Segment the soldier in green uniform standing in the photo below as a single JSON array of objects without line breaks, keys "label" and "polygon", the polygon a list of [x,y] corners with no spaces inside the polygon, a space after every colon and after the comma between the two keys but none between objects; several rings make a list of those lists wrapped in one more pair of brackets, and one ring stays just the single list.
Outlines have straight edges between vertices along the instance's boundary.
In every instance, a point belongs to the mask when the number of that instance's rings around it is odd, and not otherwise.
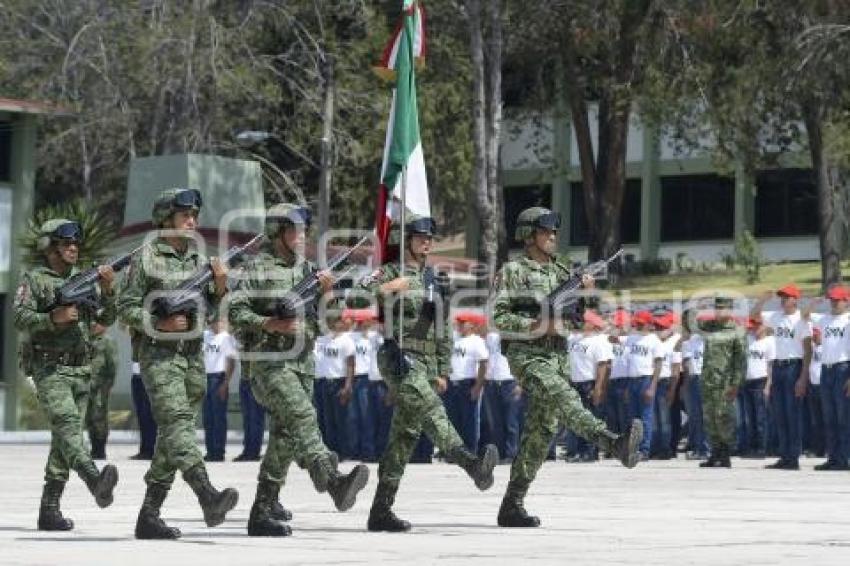
[{"label": "soldier in green uniform standing", "polygon": [[385,341],[378,354],[379,367],[395,400],[395,409],[392,419],[387,447],[379,463],[379,481],[367,524],[369,531],[403,532],[412,528],[410,523],[397,517],[391,509],[403,474],[422,431],[451,460],[465,470],[480,490],[489,489],[493,483],[493,469],[498,460],[498,449],[493,445],[488,445],[480,456],[469,452],[448,418],[443,404],[434,387],[445,390],[447,376],[450,370],[451,334],[440,311],[446,306],[432,269],[426,265],[436,227],[432,218],[412,216],[405,226],[405,268],[403,274],[400,263],[388,263],[361,282],[362,287],[377,297],[384,314],[384,323],[392,337]]},{"label": "soldier in green uniform standing", "polygon": [[92,374],[90,394],[86,416],[86,427],[88,431],[91,448],[91,457],[96,460],[106,459],[105,449],[109,431],[108,415],[109,411],[109,397],[115,380],[116,368],[116,347],[113,338],[106,334],[107,327],[101,324],[95,323],[92,327],[92,343],[93,355],[91,363]]},{"label": "soldier in green uniform standing", "polygon": [[[159,514],[178,469],[199,499],[207,526],[218,526],[238,501],[238,493],[230,487],[220,492],[211,485],[195,436],[195,420],[205,392],[206,383],[199,325],[204,322],[183,314],[157,317],[146,311],[145,299],[151,292],[172,290],[208,263],[191,245],[189,236],[196,230],[202,199],[199,191],[192,189],[169,189],[161,193],[154,203],[152,214],[154,227],[166,230],[131,261],[118,301],[119,317],[136,335],[136,347],[143,378],[158,428],[154,455],[145,479],[148,488],[137,520],[135,535],[141,539],[174,539],[180,536],[180,530],[166,526]],[[227,291],[225,267],[213,257],[209,262],[214,277],[204,294],[209,305],[215,308]]]},{"label": "soldier in green uniform standing", "polygon": [[110,266],[99,266],[99,294],[102,308],[97,312],[73,305],[55,306],[56,289],[80,271],[76,267],[82,234],[79,223],[64,219],[53,219],[41,225],[38,249],[46,254],[44,264],[24,274],[14,301],[14,321],[17,329],[28,334],[23,344],[24,371],[33,376],[39,402],[47,416],[51,432],[51,446],[45,471],[45,481],[38,519],[38,530],[71,530],[74,522],[63,517],[59,503],[71,470],[75,470],[84,481],[100,507],[107,507],[113,502],[113,490],[119,476],[114,465],[106,465],[99,471],[86,448],[83,433],[84,415],[90,390],[91,369],[90,328],[93,322],[109,326],[115,320],[114,273]]},{"label": "soldier in green uniform standing", "polygon": [[318,329],[317,320],[300,312],[296,317],[280,318],[275,317],[275,303],[304,278],[316,272],[323,294],[332,290],[333,280],[331,274],[317,270],[303,255],[306,233],[310,225],[309,209],[289,204],[278,204],[267,211],[265,229],[268,241],[263,250],[244,266],[244,274],[230,303],[229,318],[235,330],[246,339],[241,356],[249,358],[252,390],[256,398],[268,411],[270,418],[270,439],[259,473],[256,497],[250,513],[247,532],[251,536],[286,536],[292,533],[290,527],[278,520],[289,514],[278,505],[278,493],[285,482],[289,465],[293,462],[307,469],[318,493],[328,492],[338,510],[346,511],[354,505],[357,493],[365,487],[369,473],[367,465],[357,465],[347,474],[339,473],[337,457],[323,443],[312,401],[314,372],[313,345]]},{"label": "soldier in green uniform standing", "polygon": [[[518,217],[515,240],[524,244],[526,253],[521,259],[505,263],[494,282],[493,315],[495,324],[502,333],[503,350],[520,385],[528,397],[528,410],[518,453],[512,465],[509,483],[498,514],[498,525],[505,527],[536,527],[541,524],[539,518],[528,514],[523,505],[525,496],[545,458],[559,423],[615,456],[627,467],[634,467],[639,460],[637,450],[643,431],[641,420],[634,420],[628,434],[618,435],[608,431],[604,423],[583,407],[579,396],[569,383],[570,367],[564,338],[559,332],[560,319],[541,313],[541,301],[571,274],[568,269],[555,260],[556,238],[561,216],[541,207],[525,209]],[[593,279],[587,275],[582,282],[585,287],[593,286]]]},{"label": "soldier in green uniform standing", "polygon": [[700,467],[731,467],[731,451],[736,439],[736,400],[738,389],[746,377],[747,344],[744,329],[737,324],[732,316],[733,300],[728,297],[717,297],[714,304],[715,312],[714,317],[708,320],[700,321],[697,327],[703,336],[705,346],[703,358],[703,402],[705,426],[711,449],[709,459],[700,463]]}]

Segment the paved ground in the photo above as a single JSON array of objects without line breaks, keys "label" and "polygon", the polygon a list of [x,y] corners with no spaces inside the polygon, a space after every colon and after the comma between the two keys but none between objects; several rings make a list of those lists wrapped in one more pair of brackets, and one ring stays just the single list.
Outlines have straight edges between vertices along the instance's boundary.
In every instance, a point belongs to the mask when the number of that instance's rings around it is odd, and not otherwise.
[{"label": "paved ground", "polygon": [[71,481],[62,507],[78,526],[72,533],[40,533],[35,527],[46,445],[0,444],[0,564],[158,564],[240,565],[249,564],[365,564],[385,563],[508,564],[808,564],[850,564],[850,473],[812,473],[813,461],[804,461],[804,472],[762,471],[763,461],[736,461],[734,470],[697,470],[693,461],[653,462],[628,471],[610,462],[584,464],[546,463],[526,505],[543,518],[543,528],[510,532],[495,526],[495,516],[509,471],[507,466],[498,467],[496,484],[491,491],[479,494],[460,470],[443,464],[411,466],[400,493],[397,511],[416,525],[407,535],[371,534],[364,529],[375,478],[350,513],[336,513],[327,495],[315,494],[305,473],[293,469],[283,497],[295,515],[293,536],[287,539],[256,539],[245,536],[245,525],[253,494],[257,463],[222,463],[209,466],[215,484],[238,487],[242,499],[226,523],[216,529],[205,528],[196,502],[186,485],[179,481],[166,504],[165,518],[184,532],[183,540],[170,543],[136,541],[132,536],[136,513],[143,495],[144,463],[127,460],[133,448],[125,444],[110,448],[112,461],[118,464],[121,478],[114,505],[103,511],[96,507],[78,478]]}]

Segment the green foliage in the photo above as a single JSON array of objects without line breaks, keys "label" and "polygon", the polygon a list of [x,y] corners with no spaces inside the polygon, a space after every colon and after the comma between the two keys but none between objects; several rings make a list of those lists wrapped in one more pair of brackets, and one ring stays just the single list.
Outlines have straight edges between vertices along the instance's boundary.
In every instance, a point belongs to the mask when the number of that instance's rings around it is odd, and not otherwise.
[{"label": "green foliage", "polygon": [[743,268],[746,282],[750,284],[756,283],[760,281],[760,272],[763,261],[758,243],[752,234],[746,229],[735,243],[734,254],[736,264]]},{"label": "green foliage", "polygon": [[44,252],[37,250],[36,243],[39,237],[39,230],[41,225],[48,220],[58,218],[64,218],[80,222],[83,240],[80,246],[78,265],[87,267],[105,259],[105,253],[108,247],[115,239],[116,233],[112,223],[98,210],[93,209],[80,199],[53,205],[49,205],[38,210],[33,217],[28,221],[25,233],[19,238],[19,244],[23,249],[25,262],[30,265],[42,264],[44,257]]}]

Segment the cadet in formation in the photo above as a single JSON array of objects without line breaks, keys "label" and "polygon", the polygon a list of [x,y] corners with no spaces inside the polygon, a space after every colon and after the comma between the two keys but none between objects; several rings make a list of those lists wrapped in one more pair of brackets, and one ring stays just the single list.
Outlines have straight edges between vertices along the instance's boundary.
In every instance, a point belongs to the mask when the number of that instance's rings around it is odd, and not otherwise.
[{"label": "cadet in formation", "polygon": [[291,534],[291,528],[281,521],[292,516],[275,507],[290,464],[294,462],[307,469],[315,488],[321,493],[328,492],[338,510],[345,511],[354,505],[357,493],[364,488],[368,480],[368,467],[360,463],[344,476],[338,469],[338,458],[322,442],[315,410],[312,403],[314,371],[312,355],[315,337],[318,331],[317,320],[307,312],[283,318],[276,316],[276,303],[306,277],[316,275],[324,294],[331,292],[333,281],[331,274],[319,270],[304,258],[305,235],[310,225],[309,209],[282,203],[269,209],[265,221],[265,230],[268,240],[264,250],[245,265],[243,276],[229,306],[229,319],[234,328],[245,340],[243,350],[251,360],[250,378],[253,393],[270,415],[270,440],[260,468],[256,497],[249,516],[248,534],[252,536],[285,536]]},{"label": "cadet in formation", "polygon": [[704,417],[705,427],[711,449],[709,457],[705,462],[700,463],[700,467],[731,467],[731,452],[736,440],[736,400],[738,389],[746,378],[747,346],[744,329],[736,323],[732,315],[733,300],[727,297],[716,297],[714,317],[708,320],[698,321],[698,328],[704,339],[703,370],[702,377]]},{"label": "cadet in formation", "polygon": [[107,327],[101,324],[96,323],[91,326],[93,356],[91,363],[92,370],[90,396],[86,416],[86,427],[88,431],[91,448],[92,459],[99,460],[107,459],[105,450],[109,432],[108,414],[109,410],[109,397],[115,380],[116,368],[116,348],[114,340],[106,333]]},{"label": "cadet in formation", "polygon": [[[572,273],[555,258],[557,232],[560,226],[560,216],[542,207],[525,209],[518,217],[515,240],[524,244],[526,253],[521,259],[505,263],[494,282],[493,313],[495,324],[502,333],[503,350],[520,385],[528,397],[528,411],[518,453],[512,464],[509,484],[498,513],[497,523],[504,527],[536,527],[540,525],[540,518],[528,514],[524,507],[524,498],[546,456],[559,423],[618,458],[624,465],[631,468],[639,461],[638,448],[643,432],[641,420],[634,420],[627,434],[618,435],[608,431],[604,423],[583,407],[579,396],[569,383],[570,367],[564,338],[559,328],[561,320],[541,311],[541,301]],[[590,288],[594,283],[592,277],[584,276],[583,285]]]},{"label": "cadet in formation", "polygon": [[[134,533],[139,539],[177,539],[180,535],[180,530],[166,526],[159,514],[178,469],[198,498],[207,526],[218,526],[238,501],[238,493],[232,488],[219,491],[211,484],[195,436],[195,420],[204,396],[206,384],[201,343],[203,321],[183,313],[157,317],[146,311],[146,298],[152,292],[173,290],[183,281],[207,265],[208,260],[190,245],[191,235],[195,232],[202,203],[200,192],[193,189],[169,189],[161,193],[154,203],[152,217],[155,228],[166,230],[132,259],[118,302],[121,319],[137,336],[134,345],[158,430],[153,460],[145,477],[147,488]],[[214,276],[203,296],[214,309],[227,291],[225,267],[215,258],[209,261]]]},{"label": "cadet in formation", "polygon": [[426,263],[436,229],[433,219],[413,216],[405,226],[405,268],[403,273],[399,262],[387,264],[360,283],[363,288],[376,297],[384,313],[384,322],[393,338],[385,341],[378,354],[379,368],[395,400],[395,407],[387,447],[379,463],[379,481],[367,523],[368,530],[397,532],[410,530],[411,524],[393,514],[392,508],[403,472],[423,431],[447,457],[466,471],[480,490],[489,489],[493,483],[493,469],[498,460],[498,449],[493,445],[488,445],[480,457],[468,451],[459,435],[447,417],[444,406],[435,389],[445,390],[447,376],[450,370],[451,335],[442,313],[445,305],[433,271]]},{"label": "cadet in formation", "polygon": [[99,266],[99,291],[100,307],[98,311],[73,305],[59,306],[55,305],[56,289],[79,272],[76,267],[82,235],[79,223],[64,219],[47,220],[41,227],[37,247],[44,255],[44,264],[24,274],[14,300],[14,320],[16,328],[26,334],[22,347],[23,370],[32,376],[36,387],[38,401],[46,414],[51,432],[51,445],[45,472],[45,481],[38,519],[38,529],[52,531],[73,529],[73,521],[62,516],[60,501],[70,470],[74,470],[84,481],[99,507],[107,507],[113,502],[113,490],[119,477],[114,465],[106,465],[99,471],[85,445],[83,430],[92,372],[91,361],[91,324],[111,325],[115,320],[114,273],[110,266]]}]

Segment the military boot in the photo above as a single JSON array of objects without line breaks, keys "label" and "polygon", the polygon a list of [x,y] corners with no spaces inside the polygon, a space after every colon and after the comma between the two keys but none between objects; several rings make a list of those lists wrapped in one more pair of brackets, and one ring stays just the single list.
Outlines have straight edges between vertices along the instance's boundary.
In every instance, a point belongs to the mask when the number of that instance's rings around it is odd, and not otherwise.
[{"label": "military boot", "polygon": [[369,470],[367,466],[363,464],[357,464],[349,473],[345,475],[340,474],[338,470],[334,470],[330,478],[328,485],[328,491],[332,498],[338,511],[346,511],[352,507],[355,503],[357,494],[365,487],[368,481],[369,474]]},{"label": "military boot", "polygon": [[509,483],[498,513],[497,524],[502,527],[528,528],[539,527],[541,523],[540,519],[534,515],[529,515],[524,507],[524,499],[530,484],[526,482],[512,479]]},{"label": "military boot", "polygon": [[634,468],[640,461],[639,446],[643,437],[643,425],[642,421],[638,419],[634,419],[631,424],[631,428],[627,434],[616,434],[604,429],[594,441],[598,446],[616,458],[627,468]]},{"label": "military boot", "polygon": [[318,493],[326,493],[332,472],[338,468],[339,461],[338,456],[335,452],[329,452],[323,457],[317,458],[315,461],[307,466],[308,473]]},{"label": "military boot", "polygon": [[146,540],[174,540],[180,538],[181,534],[179,529],[168,526],[162,519],[160,515],[162,505],[169,491],[169,487],[162,484],[152,483],[147,488],[142,506],[139,513],[135,529],[135,538]]},{"label": "military boot", "polygon": [[398,487],[379,481],[370,512],[367,524],[367,530],[374,532],[405,532],[411,530],[411,525],[408,521],[398,518],[392,510],[392,507]]},{"label": "military boot", "polygon": [[65,482],[60,480],[47,480],[44,486],[39,510],[39,514],[37,524],[38,530],[49,531],[68,531],[73,529],[74,525],[73,520],[64,518],[60,509],[60,500],[65,486]]},{"label": "military boot", "polygon": [[78,472],[81,477],[94,497],[98,506],[102,508],[108,507],[113,501],[113,490],[118,480],[118,471],[116,467],[110,464],[105,466],[100,472],[92,461],[81,466]]},{"label": "military boot", "polygon": [[274,500],[270,510],[270,514],[273,519],[286,522],[291,521],[293,517],[293,515],[291,511],[285,508],[279,500]]},{"label": "military boot", "polygon": [[259,480],[255,500],[252,506],[247,527],[249,536],[280,537],[291,535],[292,531],[289,526],[276,520],[271,513],[272,504],[276,501],[280,485],[266,480]]},{"label": "military boot", "polygon": [[449,453],[449,457],[463,469],[464,469],[473,480],[477,488],[482,491],[489,489],[494,484],[493,470],[498,462],[499,458],[498,450],[495,445],[490,444],[486,446],[483,454],[477,457],[462,446],[452,449]]},{"label": "military boot", "polygon": [[731,468],[731,457],[730,459],[731,452],[730,448],[724,445],[720,447],[716,467],[720,467]]},{"label": "military boot", "polygon": [[105,460],[106,458],[105,450],[106,444],[106,439],[92,436],[90,438],[91,446],[91,450],[90,455],[93,460]]},{"label": "military boot", "polygon": [[202,508],[205,522],[208,527],[213,527],[221,524],[225,519],[225,515],[234,508],[238,501],[238,492],[232,488],[227,488],[222,491],[215,489],[210,482],[205,467],[201,463],[184,472],[183,476],[197,497]]}]

